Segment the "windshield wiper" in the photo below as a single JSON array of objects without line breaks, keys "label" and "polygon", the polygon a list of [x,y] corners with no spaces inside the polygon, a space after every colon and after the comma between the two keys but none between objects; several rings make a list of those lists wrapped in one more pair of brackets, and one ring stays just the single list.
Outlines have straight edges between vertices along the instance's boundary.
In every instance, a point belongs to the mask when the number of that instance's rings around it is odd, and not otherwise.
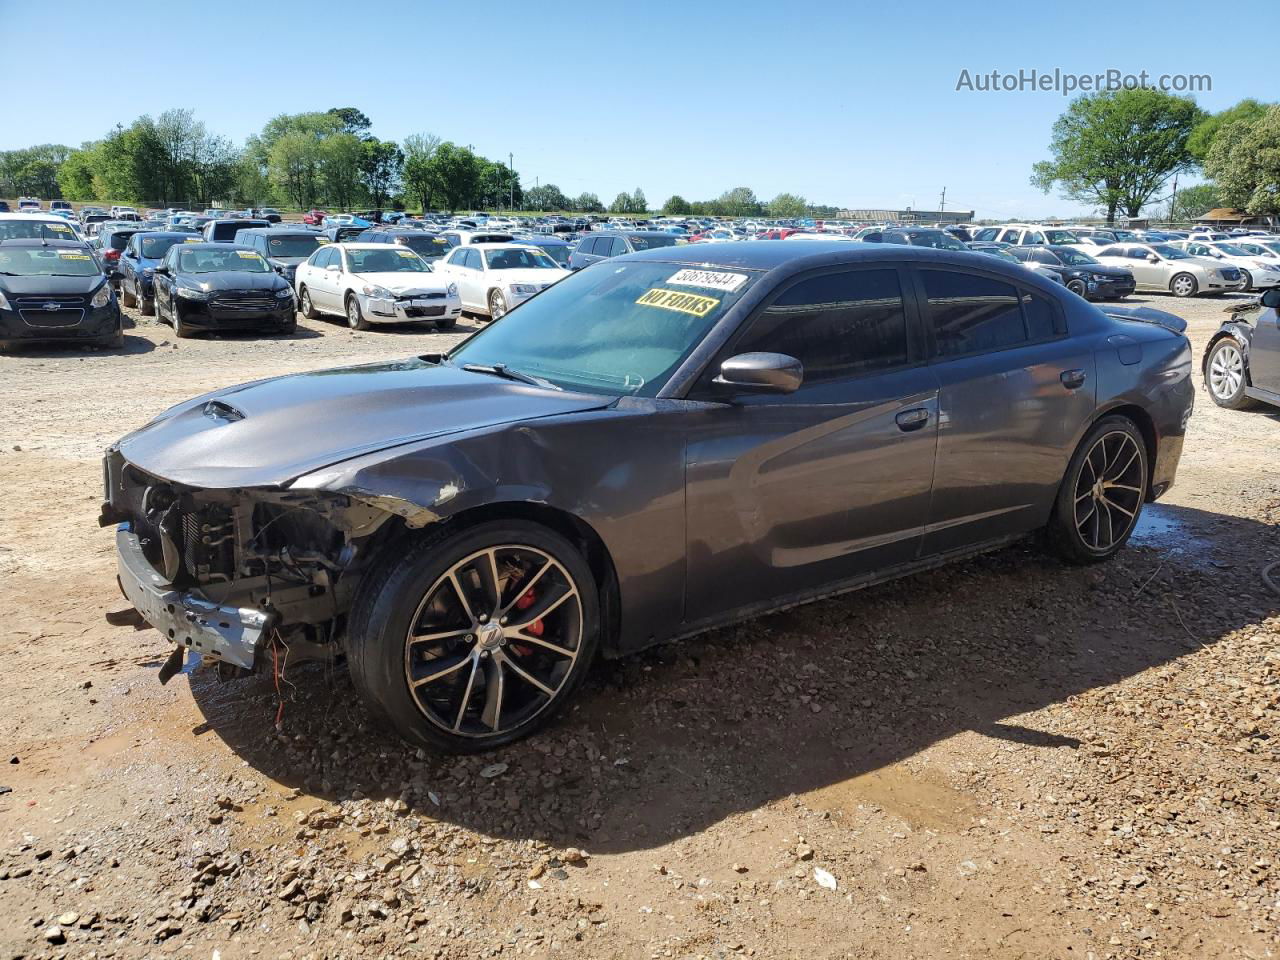
[{"label": "windshield wiper", "polygon": [[558,390],[563,389],[547,380],[510,368],[502,363],[490,364],[463,364],[462,369],[467,371],[495,375],[513,381]]}]

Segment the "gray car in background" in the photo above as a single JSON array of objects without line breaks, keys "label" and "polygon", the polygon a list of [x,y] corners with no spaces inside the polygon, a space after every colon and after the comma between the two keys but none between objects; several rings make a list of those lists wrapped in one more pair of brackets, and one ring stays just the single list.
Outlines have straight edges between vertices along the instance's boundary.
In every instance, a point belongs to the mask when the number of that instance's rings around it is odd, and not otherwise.
[{"label": "gray car in background", "polygon": [[116,525],[119,582],[128,601],[176,646],[161,679],[177,671],[188,648],[216,661],[225,675],[344,655],[357,688],[376,715],[416,745],[474,752],[538,729],[569,701],[598,654],[607,657],[922,570],[1042,531],[1057,554],[1074,564],[1106,560],[1125,544],[1142,509],[1173,483],[1194,394],[1189,344],[1177,319],[1150,309],[1109,315],[1022,267],[972,253],[903,245],[810,242],[669,246],[623,257],[554,284],[446,354],[272,378],[210,393],[179,404],[107,450],[102,524]]},{"label": "gray car in background", "polygon": [[570,255],[568,265],[570,269],[577,270],[603,260],[640,251],[676,246],[680,238],[673,234],[660,231],[598,231],[585,234],[577,243]]}]

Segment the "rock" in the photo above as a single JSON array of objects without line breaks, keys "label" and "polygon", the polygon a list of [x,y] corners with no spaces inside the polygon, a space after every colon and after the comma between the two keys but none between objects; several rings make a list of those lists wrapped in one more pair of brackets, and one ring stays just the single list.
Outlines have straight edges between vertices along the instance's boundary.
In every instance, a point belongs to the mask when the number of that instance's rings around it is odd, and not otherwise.
[{"label": "rock", "polygon": [[814,851],[812,847],[806,843],[801,842],[796,847],[794,852],[797,859],[803,861],[807,861],[812,859],[814,855]]},{"label": "rock", "polygon": [[527,877],[530,879],[536,879],[544,874],[547,866],[543,863],[539,862],[532,866],[527,873]]},{"label": "rock", "polygon": [[560,858],[564,863],[585,863],[587,859],[585,852],[573,847],[566,849],[563,853]]},{"label": "rock", "polygon": [[736,873],[742,874],[748,872],[748,868],[744,865],[736,862],[732,864],[731,870]]},{"label": "rock", "polygon": [[835,878],[831,873],[820,867],[815,867],[813,873],[814,878],[820,887],[833,891],[837,889],[837,882]]},{"label": "rock", "polygon": [[78,914],[74,912],[68,912],[61,915],[56,919],[59,926],[66,927],[74,927],[80,919]]},{"label": "rock", "polygon": [[480,772],[480,776],[487,779],[491,779],[501,775],[507,771],[510,765],[504,762],[499,762],[484,767]]},{"label": "rock", "polygon": [[55,945],[60,945],[66,942],[65,933],[61,927],[57,925],[51,925],[42,932],[43,939],[49,943]]}]

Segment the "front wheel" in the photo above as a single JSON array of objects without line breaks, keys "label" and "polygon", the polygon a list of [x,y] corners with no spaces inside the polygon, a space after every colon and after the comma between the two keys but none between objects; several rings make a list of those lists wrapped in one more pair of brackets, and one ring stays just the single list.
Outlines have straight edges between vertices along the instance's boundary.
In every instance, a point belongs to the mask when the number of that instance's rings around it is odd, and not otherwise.
[{"label": "front wheel", "polygon": [[1067,289],[1082,298],[1086,296],[1087,288],[1085,282],[1079,279],[1073,279],[1066,284]]},{"label": "front wheel", "polygon": [[146,316],[153,316],[156,311],[154,298],[147,298],[144,296],[139,299],[139,307],[141,315]]},{"label": "front wheel", "polygon": [[138,302],[137,298],[133,292],[131,292],[129,283],[126,280],[121,283],[120,297],[122,306],[130,308],[136,307]]},{"label": "front wheel", "polygon": [[1235,340],[1227,335],[1214,346],[1209,356],[1205,370],[1205,383],[1211,397],[1217,405],[1232,410],[1246,409],[1254,405],[1254,401],[1244,394],[1248,385],[1243,353]]},{"label": "front wheel", "polygon": [[508,308],[504,297],[501,291],[495,289],[491,291],[488,298],[489,312],[490,318],[495,321],[504,316]]},{"label": "front wheel", "polygon": [[1198,283],[1192,275],[1185,273],[1180,273],[1171,280],[1170,287],[1171,292],[1177,297],[1182,298],[1190,297],[1195,295],[1198,289]]},{"label": "front wheel", "polygon": [[312,320],[317,318],[319,314],[315,309],[308,289],[304,285],[300,290],[299,297],[300,309],[305,319]]},{"label": "front wheel", "polygon": [[1248,270],[1242,269],[1240,271],[1243,284],[1242,291],[1247,292],[1253,290],[1253,279],[1251,274]]},{"label": "front wheel", "polygon": [[371,708],[409,742],[457,753],[475,752],[508,743],[541,728],[569,701],[587,672],[599,644],[600,620],[597,587],[585,559],[574,545],[548,528],[523,520],[497,520],[456,532],[446,531],[422,539],[406,553],[390,556],[367,575],[354,602],[348,632],[349,662],[354,684]]},{"label": "front wheel", "polygon": [[1132,533],[1146,497],[1148,468],[1145,440],[1133,422],[1124,416],[1107,416],[1100,420],[1087,434],[1070,461],[1057,498],[1047,531],[1050,545],[1057,554],[1069,562],[1083,564],[1109,559],[1122,547]]},{"label": "front wheel", "polygon": [[346,315],[349,327],[354,330],[363,331],[369,329],[370,325],[368,321],[364,318],[358,299],[353,293],[348,293],[346,300]]},{"label": "front wheel", "polygon": [[197,331],[188,323],[183,320],[181,310],[171,303],[171,316],[173,328],[176,336],[181,339],[188,339],[194,337]]}]

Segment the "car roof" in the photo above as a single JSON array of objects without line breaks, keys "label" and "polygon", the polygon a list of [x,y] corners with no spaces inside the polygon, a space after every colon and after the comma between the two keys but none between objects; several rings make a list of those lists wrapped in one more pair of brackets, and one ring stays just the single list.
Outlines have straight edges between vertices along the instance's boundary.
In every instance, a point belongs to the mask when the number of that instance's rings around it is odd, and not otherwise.
[{"label": "car roof", "polygon": [[0,240],[0,245],[18,247],[32,247],[78,249],[84,249],[89,245],[85,242],[80,240],[61,240],[57,239],[43,240],[39,238],[9,238]]},{"label": "car roof", "polygon": [[[246,245],[231,243],[203,242],[197,243],[184,243],[181,249],[194,251],[205,250],[215,250],[219,251],[236,250],[240,250],[257,253],[252,248]],[[192,236],[189,234],[184,234],[181,236]]]},{"label": "car roof", "polygon": [[485,250],[523,248],[528,248],[534,245],[520,242],[504,242],[502,243],[483,243],[466,245],[465,249]]},{"label": "car roof", "polygon": [[179,231],[157,230],[147,230],[143,229],[135,232],[149,238],[153,238],[157,237],[162,238],[182,238],[189,237],[194,235],[190,233]]},{"label": "car roof", "polygon": [[[624,229],[613,229],[598,231],[590,231],[590,235],[595,236],[622,236],[626,237],[633,236],[647,237],[651,236],[658,237],[666,237],[671,235],[665,231],[659,230],[645,230],[639,229],[631,230],[623,228]],[[707,229],[727,229],[727,227],[717,226]]]},{"label": "car roof", "polygon": [[0,213],[0,219],[14,221],[39,221],[65,224],[67,222],[65,218],[54,214],[46,213],[40,211],[32,212],[17,211],[6,213]]},{"label": "car roof", "polygon": [[247,227],[241,232],[254,235],[275,236],[290,235],[316,237],[323,236],[320,232],[309,226],[283,226],[275,225],[270,227]]}]

